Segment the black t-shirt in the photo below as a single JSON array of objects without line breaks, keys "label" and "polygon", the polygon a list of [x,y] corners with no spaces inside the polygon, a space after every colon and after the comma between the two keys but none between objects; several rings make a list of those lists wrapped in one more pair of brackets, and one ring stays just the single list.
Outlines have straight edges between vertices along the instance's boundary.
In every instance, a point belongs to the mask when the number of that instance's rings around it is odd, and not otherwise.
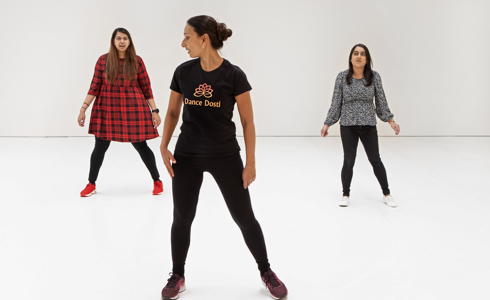
[{"label": "black t-shirt", "polygon": [[210,157],[231,155],[239,152],[240,148],[236,139],[236,128],[232,119],[234,107],[236,102],[235,96],[251,90],[245,74],[240,68],[231,64],[228,60],[224,59],[221,65],[215,70],[209,72],[203,71],[199,58],[182,63],[175,71],[170,88],[174,91],[183,94],[184,107],[183,112],[183,122],[178,140],[176,145],[175,154],[180,155]]}]

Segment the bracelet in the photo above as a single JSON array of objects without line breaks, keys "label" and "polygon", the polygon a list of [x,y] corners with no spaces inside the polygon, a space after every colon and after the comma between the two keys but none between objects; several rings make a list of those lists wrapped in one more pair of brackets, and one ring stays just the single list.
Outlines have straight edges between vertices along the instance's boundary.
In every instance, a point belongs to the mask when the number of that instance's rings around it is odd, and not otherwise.
[{"label": "bracelet", "polygon": [[392,119],[388,121],[388,123],[395,122],[395,121],[396,120]]},{"label": "bracelet", "polygon": [[87,110],[88,109],[82,106],[81,109]]},{"label": "bracelet", "polygon": [[83,104],[87,105],[87,107],[91,106],[87,103],[85,102],[83,102],[82,106]]}]

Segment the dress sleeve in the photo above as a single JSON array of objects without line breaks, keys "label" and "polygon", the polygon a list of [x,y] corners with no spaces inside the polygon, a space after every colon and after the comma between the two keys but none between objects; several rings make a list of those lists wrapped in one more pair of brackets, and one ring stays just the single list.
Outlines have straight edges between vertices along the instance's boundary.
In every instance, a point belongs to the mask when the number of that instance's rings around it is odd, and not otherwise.
[{"label": "dress sleeve", "polygon": [[251,90],[252,88],[247,79],[246,75],[240,68],[236,67],[236,71],[233,77],[233,96],[235,97],[241,94]]},{"label": "dress sleeve", "polygon": [[391,112],[388,106],[388,105],[382,85],[382,83],[380,75],[376,72],[374,72],[374,78],[373,78],[375,93],[375,99],[376,113],[379,119],[385,122],[387,122],[392,119],[394,115]]},{"label": "dress sleeve", "polygon": [[99,96],[101,87],[103,80],[104,67],[102,61],[103,60],[101,55],[98,60],[96,64],[94,73],[90,88],[88,94],[90,95]]},{"label": "dress sleeve", "polygon": [[340,118],[341,114],[342,102],[343,93],[342,92],[342,83],[344,75],[342,71],[341,73],[339,73],[336,79],[335,84],[332,100],[331,106],[329,110],[326,118],[324,122],[325,125],[331,126],[335,124]]},{"label": "dress sleeve", "polygon": [[146,70],[145,64],[141,58],[139,60],[138,73],[137,77],[139,85],[144,95],[146,100],[153,99],[153,97],[150,80]]}]

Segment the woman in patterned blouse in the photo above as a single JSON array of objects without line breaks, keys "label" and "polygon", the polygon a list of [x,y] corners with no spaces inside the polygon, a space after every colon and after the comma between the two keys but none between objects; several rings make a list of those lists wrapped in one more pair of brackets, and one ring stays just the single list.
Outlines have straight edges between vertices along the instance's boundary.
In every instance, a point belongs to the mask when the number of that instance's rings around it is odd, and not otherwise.
[{"label": "woman in patterned blouse", "polygon": [[95,183],[106,152],[111,141],[130,142],[138,152],[150,173],[154,182],[153,194],[157,195],[163,193],[163,185],[160,180],[153,151],[147,145],[146,140],[158,137],[157,127],[161,122],[153,97],[149,78],[143,60],[137,55],[129,32],[123,28],[116,28],[112,34],[109,53],[100,56],[97,62],[90,89],[82,105],[78,118],[79,126],[83,127],[85,123],[85,112],[95,98],[94,106],[92,110],[89,128],[89,133],[95,135],[95,145],[90,162],[89,182],[86,187],[81,193],[81,197],[88,197],[96,192]]},{"label": "woman in patterned blouse", "polygon": [[349,69],[339,73],[336,80],[331,106],[321,131],[321,137],[327,136],[329,128],[340,119],[340,129],[344,155],[344,161],[341,176],[343,188],[343,196],[338,205],[344,207],[349,205],[350,188],[358,143],[360,138],[369,160],[383,192],[383,200],[390,207],[396,207],[397,205],[390,193],[386,171],[380,158],[376,125],[376,115],[384,122],[388,122],[398,136],[401,127],[395,123],[384,93],[380,75],[372,69],[372,62],[368,48],[362,44],[357,44],[351,50],[349,57]]}]

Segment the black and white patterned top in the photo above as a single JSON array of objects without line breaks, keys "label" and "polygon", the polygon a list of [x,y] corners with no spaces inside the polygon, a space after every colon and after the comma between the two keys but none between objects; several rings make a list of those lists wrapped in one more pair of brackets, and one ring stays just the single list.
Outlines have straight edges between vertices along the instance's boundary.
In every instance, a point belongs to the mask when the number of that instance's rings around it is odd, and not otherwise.
[{"label": "black and white patterned top", "polygon": [[[383,122],[387,122],[395,116],[390,111],[383,89],[380,75],[374,70],[372,83],[369,87],[365,87],[366,82],[364,78],[360,79],[353,78],[351,84],[347,86],[346,77],[348,69],[339,73],[336,79],[332,102],[326,118],[324,124],[330,126],[334,125],[340,118],[340,125],[345,126],[370,125],[372,126],[376,125],[376,114]],[[375,100],[373,104],[373,96]]]}]

